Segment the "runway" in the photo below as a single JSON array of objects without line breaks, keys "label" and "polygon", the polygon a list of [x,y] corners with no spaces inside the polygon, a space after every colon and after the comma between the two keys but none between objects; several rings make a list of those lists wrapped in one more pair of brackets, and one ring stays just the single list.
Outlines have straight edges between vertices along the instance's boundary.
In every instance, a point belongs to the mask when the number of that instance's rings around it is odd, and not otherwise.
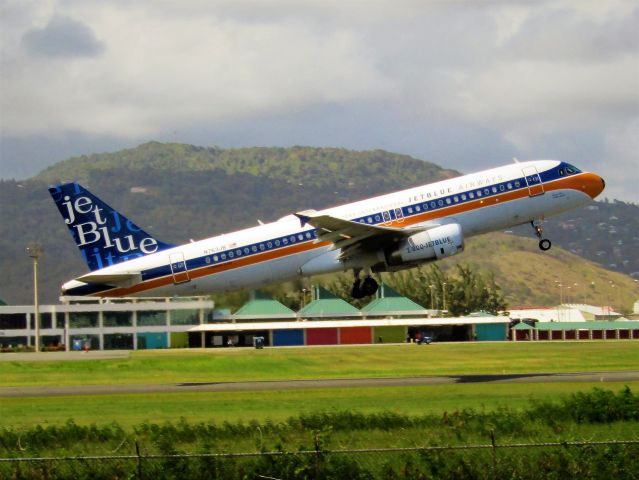
[{"label": "runway", "polygon": [[202,382],[167,384],[139,384],[93,385],[15,387],[0,387],[0,397],[40,397],[92,395],[143,394],[168,393],[218,392],[285,390],[372,388],[385,387],[405,387],[452,384],[480,383],[493,384],[577,382],[616,382],[639,381],[639,370],[629,371],[555,373],[506,374],[490,375],[428,376],[404,377],[294,380],[276,381],[216,382]]}]

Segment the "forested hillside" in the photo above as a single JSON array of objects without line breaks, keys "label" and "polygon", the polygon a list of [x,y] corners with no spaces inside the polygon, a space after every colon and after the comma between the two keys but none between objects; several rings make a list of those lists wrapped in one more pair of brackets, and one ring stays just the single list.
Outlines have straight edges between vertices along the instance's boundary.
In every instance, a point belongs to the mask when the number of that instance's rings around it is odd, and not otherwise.
[{"label": "forested hillside", "polygon": [[[47,302],[56,301],[60,283],[87,271],[47,191],[48,184],[77,179],[107,202],[162,240],[174,243],[197,239],[256,224],[258,220],[270,221],[293,212],[311,208],[321,208],[455,176],[460,174],[411,157],[380,151],[354,152],[342,149],[301,147],[283,148],[249,148],[228,150],[152,142],[119,152],[78,157],[56,164],[28,181],[0,181],[0,298],[12,304],[32,302],[31,263],[25,251],[28,241],[37,240],[43,244],[45,252],[41,262],[41,298]],[[628,273],[636,271],[639,206],[613,203],[596,203],[596,208],[582,209],[566,214],[547,224],[548,235],[557,247],[562,245],[609,267]],[[546,298],[521,293],[526,303],[538,303]],[[517,298],[518,291],[508,291],[509,285],[503,285],[509,299]],[[522,233],[531,236],[529,228]]]},{"label": "forested hillside", "polygon": [[299,210],[324,207],[454,176],[459,174],[416,159],[382,151],[352,152],[346,150],[297,147],[288,149],[264,148],[225,150],[153,142],[119,152],[74,158],[55,165],[28,181],[0,181],[0,269],[0,297],[11,304],[32,302],[31,262],[24,251],[28,242],[36,239],[43,244],[45,252],[41,262],[41,289],[43,301],[56,301],[61,282],[87,271],[47,190],[48,184],[77,179],[112,206],[119,210],[155,236],[167,242],[179,243],[257,224],[257,220],[270,221]]}]

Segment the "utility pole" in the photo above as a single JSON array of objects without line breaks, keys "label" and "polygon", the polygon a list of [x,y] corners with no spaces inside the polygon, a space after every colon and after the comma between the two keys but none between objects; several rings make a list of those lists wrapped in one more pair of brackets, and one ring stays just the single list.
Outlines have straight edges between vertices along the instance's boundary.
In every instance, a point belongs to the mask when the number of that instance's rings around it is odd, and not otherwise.
[{"label": "utility pole", "polygon": [[430,284],[429,286],[430,290],[431,304],[431,311],[434,311],[434,285]]},{"label": "utility pole", "polygon": [[442,283],[443,297],[443,312],[446,312],[447,310],[446,288],[447,283],[445,282]]},{"label": "utility pole", "polygon": [[40,315],[39,306],[38,283],[38,258],[43,254],[43,249],[40,243],[36,242],[31,242],[27,247],[27,254],[33,259],[34,285],[34,303],[35,337],[35,351],[36,353],[40,352]]}]

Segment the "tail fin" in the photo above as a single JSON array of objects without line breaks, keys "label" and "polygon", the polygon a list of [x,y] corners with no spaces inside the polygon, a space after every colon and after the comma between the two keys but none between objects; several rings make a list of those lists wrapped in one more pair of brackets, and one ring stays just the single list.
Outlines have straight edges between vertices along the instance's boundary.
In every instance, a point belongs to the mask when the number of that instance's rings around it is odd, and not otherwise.
[{"label": "tail fin", "polygon": [[49,191],[65,221],[82,255],[90,270],[94,271],[111,265],[173,247],[174,246],[157,240],[80,185],[74,182],[50,187]]}]

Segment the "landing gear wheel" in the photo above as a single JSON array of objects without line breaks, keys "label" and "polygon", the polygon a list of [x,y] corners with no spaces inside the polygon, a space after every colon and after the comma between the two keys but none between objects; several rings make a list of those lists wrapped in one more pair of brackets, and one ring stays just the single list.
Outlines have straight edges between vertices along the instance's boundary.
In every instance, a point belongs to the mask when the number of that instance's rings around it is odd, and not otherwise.
[{"label": "landing gear wheel", "polygon": [[351,292],[351,297],[355,299],[360,299],[364,297],[365,296],[362,291],[361,280],[357,277],[354,281]]},{"label": "landing gear wheel", "polygon": [[364,279],[362,284],[361,287],[361,293],[365,296],[369,296],[375,294],[378,288],[378,283],[371,277],[369,276]]},{"label": "landing gear wheel", "polygon": [[549,250],[551,247],[551,241],[547,239],[543,239],[539,241],[539,246],[540,250],[545,251]]}]

